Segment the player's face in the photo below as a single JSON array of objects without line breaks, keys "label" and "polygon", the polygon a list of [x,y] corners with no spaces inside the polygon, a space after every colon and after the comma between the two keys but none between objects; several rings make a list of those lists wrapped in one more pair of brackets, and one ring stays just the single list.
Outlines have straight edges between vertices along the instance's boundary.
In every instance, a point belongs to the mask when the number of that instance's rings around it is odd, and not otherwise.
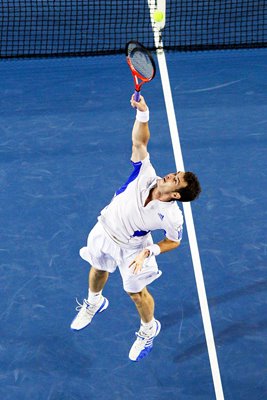
[{"label": "player's face", "polygon": [[158,181],[158,187],[162,193],[170,193],[187,186],[187,184],[184,179],[184,172],[179,171],[175,173],[171,173],[165,176]]}]

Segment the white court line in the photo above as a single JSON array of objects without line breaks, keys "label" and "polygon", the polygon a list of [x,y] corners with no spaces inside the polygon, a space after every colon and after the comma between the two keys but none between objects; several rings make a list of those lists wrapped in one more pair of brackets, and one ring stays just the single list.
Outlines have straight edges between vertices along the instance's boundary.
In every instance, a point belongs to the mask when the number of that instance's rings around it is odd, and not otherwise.
[{"label": "white court line", "polygon": [[[216,399],[219,400],[224,400],[224,396],[221,379],[217,356],[210,316],[205,287],[202,269],[198,247],[194,224],[191,207],[190,203],[182,203],[184,212],[188,235],[194,271],[203,323],[210,363]],[[185,170],[184,165],[175,113],[172,96],[166,60],[162,41],[161,34],[155,25],[153,18],[153,13],[156,7],[154,0],[148,0],[148,3],[150,10],[151,21],[154,33],[154,39],[157,49],[157,56],[160,72],[164,96],[168,119],[175,161],[177,170]]]}]

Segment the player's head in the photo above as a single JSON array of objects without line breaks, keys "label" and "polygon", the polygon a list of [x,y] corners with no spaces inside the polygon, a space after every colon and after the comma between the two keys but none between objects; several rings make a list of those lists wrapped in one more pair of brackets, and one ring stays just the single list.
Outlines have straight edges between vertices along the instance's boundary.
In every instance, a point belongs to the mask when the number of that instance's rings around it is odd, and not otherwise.
[{"label": "player's head", "polygon": [[191,201],[195,199],[200,195],[201,189],[200,184],[197,177],[194,173],[190,172],[185,172],[179,171],[174,173],[170,173],[165,176],[157,181],[157,189],[160,194],[161,201],[170,201],[175,200],[183,202],[187,202]]},{"label": "player's head", "polygon": [[183,202],[189,202],[194,200],[198,197],[201,192],[201,187],[198,179],[196,175],[192,172],[185,172],[183,175],[183,179],[186,184],[186,186],[178,189],[175,191],[180,194],[180,198],[177,198],[178,201]]}]

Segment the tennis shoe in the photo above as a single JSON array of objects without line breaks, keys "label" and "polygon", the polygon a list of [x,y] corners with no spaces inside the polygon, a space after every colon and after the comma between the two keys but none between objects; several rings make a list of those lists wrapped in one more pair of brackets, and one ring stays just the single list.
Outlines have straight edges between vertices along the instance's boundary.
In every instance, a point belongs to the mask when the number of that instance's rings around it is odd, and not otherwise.
[{"label": "tennis shoe", "polygon": [[83,304],[80,304],[76,298],[78,305],[75,310],[79,312],[72,322],[70,326],[72,330],[79,330],[83,329],[90,324],[92,320],[95,315],[102,312],[108,307],[109,303],[108,299],[101,295],[99,302],[95,305],[89,304],[88,300],[84,299]]},{"label": "tennis shoe", "polygon": [[161,329],[161,325],[159,321],[155,319],[155,326],[153,330],[153,333],[150,334],[146,332],[142,329],[142,324],[140,329],[136,334],[137,338],[133,344],[130,350],[129,355],[130,360],[135,362],[139,361],[148,355],[151,351],[153,347],[153,342],[155,338],[159,334]]}]

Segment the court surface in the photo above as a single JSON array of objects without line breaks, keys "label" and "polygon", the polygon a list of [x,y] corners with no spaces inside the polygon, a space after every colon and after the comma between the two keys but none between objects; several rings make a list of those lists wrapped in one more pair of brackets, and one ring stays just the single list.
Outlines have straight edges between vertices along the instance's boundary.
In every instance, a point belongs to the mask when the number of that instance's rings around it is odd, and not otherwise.
[{"label": "court surface", "polygon": [[[139,364],[128,361],[128,352],[140,323],[134,305],[123,291],[118,271],[111,276],[104,293],[110,300],[110,308],[95,319],[90,327],[78,333],[71,332],[69,326],[75,315],[75,297],[82,301],[87,295],[88,266],[79,256],[79,248],[85,244],[88,232],[94,225],[99,212],[108,202],[130,173],[131,129],[135,114],[129,104],[133,83],[123,55],[95,58],[1,62],[0,67],[1,76],[0,99],[0,129],[1,271],[0,398],[4,400],[213,400],[215,396],[186,229],[181,247],[174,251],[157,257],[163,276],[150,287],[156,301],[156,317],[162,322],[162,331],[151,354]],[[167,59],[185,166],[199,175],[203,189],[202,197],[192,206],[224,394],[226,400],[263,400],[267,398],[267,319],[266,315],[267,273],[266,211],[267,89],[267,52],[262,49],[188,54],[168,53]],[[151,111],[151,139],[149,150],[158,175],[162,175],[175,170],[174,160],[159,74],[143,91]],[[155,234],[155,241],[161,237],[162,232]]]}]

